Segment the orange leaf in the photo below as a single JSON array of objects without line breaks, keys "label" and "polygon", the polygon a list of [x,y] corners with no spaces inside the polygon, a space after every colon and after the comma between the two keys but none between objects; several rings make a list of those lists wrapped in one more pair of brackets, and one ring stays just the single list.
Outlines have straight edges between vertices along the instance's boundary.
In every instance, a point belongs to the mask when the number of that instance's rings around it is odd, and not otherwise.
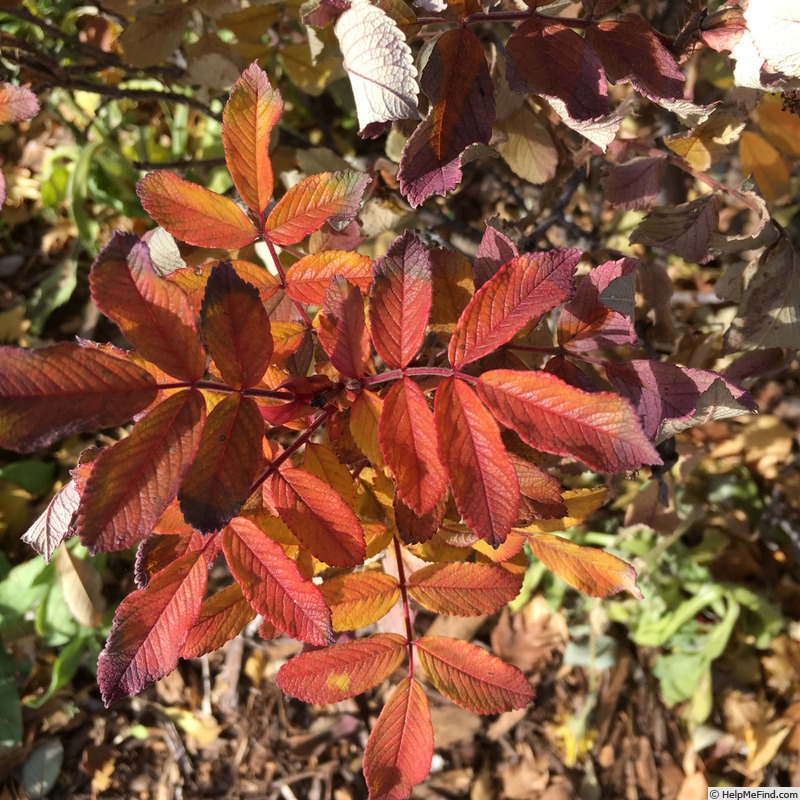
[{"label": "orange leaf", "polygon": [[637,575],[633,567],[624,561],[600,549],[578,545],[565,538],[545,533],[529,534],[528,540],[534,555],[553,572],[574,588],[596,597],[606,597],[621,591],[628,591],[638,599],[644,598],[637,585]]},{"label": "orange leaf", "polygon": [[514,599],[521,589],[521,579],[502,567],[497,565],[461,562],[457,563],[431,564],[413,573],[408,582],[408,593],[416,601],[426,608],[437,613],[461,616],[474,616],[490,614],[502,608]]},{"label": "orange leaf", "polygon": [[77,517],[77,530],[83,544],[93,552],[126,549],[150,534],[162,513],[175,497],[199,447],[205,419],[205,400],[199,391],[192,389],[179,392],[158,405],[137,423],[129,437],[120,441],[103,451],[94,463],[81,499]]},{"label": "orange leaf", "polygon": [[448,475],[458,509],[466,523],[495,547],[504,540],[516,520],[520,504],[520,491],[515,471],[503,444],[497,424],[470,387],[457,379],[447,378],[438,387],[435,397],[435,417],[438,435],[439,453]]},{"label": "orange leaf", "polygon": [[574,290],[574,274],[581,252],[573,248],[542,253],[523,254],[512,259],[478,290],[460,317],[449,345],[448,355],[452,365],[457,368],[483,357],[510,340],[526,326],[539,320],[542,315],[570,297]]},{"label": "orange leaf", "polygon": [[363,299],[359,288],[351,285],[343,278],[336,276],[331,281],[325,296],[322,313],[319,318],[319,341],[335,368],[346,377],[358,378],[363,375],[370,355],[369,336],[367,331]]},{"label": "orange leaf", "polygon": [[598,471],[615,472],[637,469],[644,464],[662,464],[661,458],[642,430],[641,422],[629,402],[615,394],[603,392],[588,393],[567,384],[548,372],[520,372],[508,370],[494,370],[481,376],[478,382],[478,394],[499,421],[516,431],[524,441],[540,451],[572,456]]},{"label": "orange leaf", "polygon": [[179,286],[164,279],[157,275],[151,262],[148,245],[132,235],[116,232],[94,261],[90,275],[91,294],[98,308],[115,323],[144,359],[153,363],[174,378],[190,381],[200,380],[206,371],[206,355],[200,343],[196,320],[187,295]]},{"label": "orange leaf", "polygon": [[0,346],[0,447],[26,452],[43,448],[63,437],[80,432],[121,425],[154,401],[157,394],[155,381],[146,371],[131,362],[95,348],[64,343],[34,350]]},{"label": "orange leaf", "polygon": [[350,567],[363,563],[366,548],[363,530],[353,511],[330,485],[304,470],[293,468],[286,468],[268,478],[267,482],[274,505],[280,517],[299,540],[316,558],[331,566]]},{"label": "orange leaf", "polygon": [[366,390],[362,390],[355,400],[350,413],[350,429],[354,440],[359,448],[369,460],[376,469],[382,469],[384,464],[379,439],[379,420],[382,413],[383,401],[376,393]]},{"label": "orange leaf", "polygon": [[179,240],[201,247],[232,249],[238,249],[256,240],[258,233],[250,219],[232,200],[181,178],[171,171],[161,170],[147,175],[138,182],[137,191],[143,207],[154,220]]},{"label": "orange leaf", "polygon": [[369,737],[365,751],[363,769],[369,792],[369,800],[406,800],[414,786],[424,780],[430,769],[434,747],[433,730],[427,698],[421,686],[413,678],[405,678],[395,689],[383,708]]},{"label": "orange leaf", "polygon": [[398,534],[403,544],[417,544],[429,541],[436,533],[444,520],[449,496],[446,491],[440,497],[435,506],[428,512],[421,516],[404,503],[397,492],[393,499],[393,510],[395,525]]},{"label": "orange leaf", "polygon": [[765,139],[756,134],[746,130],[742,135],[739,144],[739,153],[742,164],[742,169],[745,174],[752,174],[765,199],[769,202],[775,202],[788,196],[790,189],[790,179],[791,175],[788,164],[782,155]]},{"label": "orange leaf", "polygon": [[134,591],[125,598],[117,609],[108,639],[98,659],[97,682],[106,706],[123,697],[138,693],[148,684],[172,672],[177,665],[180,650],[199,615],[209,568],[200,550],[189,553],[174,561],[152,579],[146,588]]},{"label": "orange leaf", "polygon": [[330,250],[304,256],[289,268],[286,273],[286,293],[294,300],[312,305],[321,305],[331,280],[336,275],[343,277],[350,283],[356,285],[364,292],[368,290],[373,278],[372,268],[373,262],[369,257],[354,252]]},{"label": "orange leaf", "polygon": [[250,604],[271,623],[294,638],[321,646],[329,644],[333,641],[330,618],[330,612],[318,587],[311,582],[303,579],[295,562],[288,557],[281,546],[274,542],[249,520],[240,517],[233,520],[225,529],[222,535],[223,548],[230,570]]},{"label": "orange leaf", "polygon": [[239,194],[247,205],[258,214],[264,212],[271,199],[273,188],[273,176],[269,152],[270,133],[283,112],[283,103],[278,91],[271,86],[265,72],[254,62],[242,74],[233,87],[223,112],[222,136],[227,165]]},{"label": "orange leaf", "polygon": [[337,632],[366,627],[381,619],[395,604],[400,595],[399,585],[394,577],[383,572],[367,571],[344,574],[325,581],[319,586],[331,610],[333,630]]},{"label": "orange leaf", "polygon": [[407,376],[394,384],[385,398],[379,425],[379,431],[382,453],[387,464],[393,471],[398,493],[403,502],[422,517],[432,511],[444,494],[447,486],[447,475],[437,452],[437,435],[435,421],[424,394],[420,387]]},{"label": "orange leaf", "polygon": [[438,691],[463,708],[477,713],[486,714],[500,713],[526,707],[534,698],[534,692],[523,672],[481,648],[468,642],[447,637],[425,636],[415,642],[415,652],[428,678]]},{"label": "orange leaf", "polygon": [[180,506],[186,521],[198,530],[207,533],[221,529],[236,515],[251,492],[251,486],[263,461],[261,443],[264,433],[264,423],[254,400],[238,394],[233,394],[226,397],[214,407],[207,419],[198,453],[184,480],[179,494]]},{"label": "orange leaf", "polygon": [[377,634],[363,639],[339,644],[320,650],[302,653],[284,664],[279,670],[275,679],[277,684],[284,692],[308,703],[335,703],[355,696],[376,686],[391,675],[401,662],[406,652],[406,639],[396,634]]},{"label": "orange leaf", "polygon": [[766,138],[777,148],[785,154],[796,158],[800,156],[800,117],[792,112],[781,107],[779,95],[767,94],[757,109],[759,127]]},{"label": "orange leaf", "polygon": [[201,313],[202,326],[204,339],[216,366],[226,383],[236,389],[253,387],[259,382],[268,368],[273,352],[273,342],[270,330],[270,321],[256,287],[245,281],[238,275],[231,262],[221,262],[212,269],[207,283]]},{"label": "orange leaf", "polygon": [[374,267],[374,278],[369,297],[369,313],[371,333],[375,348],[389,368],[406,367],[416,355],[423,343],[432,301],[431,256],[419,238],[409,230],[389,245],[386,255],[376,260]]},{"label": "orange leaf", "polygon": [[305,178],[290,188],[271,211],[265,222],[264,233],[274,244],[285,245],[297,243],[307,235],[317,230],[326,222],[334,224],[351,220],[358,212],[364,190],[371,180],[367,174],[350,170],[345,171],[320,173]]},{"label": "orange leaf", "polygon": [[238,635],[247,623],[255,619],[256,613],[248,601],[244,598],[241,587],[238,583],[233,583],[203,601],[198,619],[189,632],[188,636],[180,651],[180,657],[185,659],[196,658],[219,649],[228,641]]}]

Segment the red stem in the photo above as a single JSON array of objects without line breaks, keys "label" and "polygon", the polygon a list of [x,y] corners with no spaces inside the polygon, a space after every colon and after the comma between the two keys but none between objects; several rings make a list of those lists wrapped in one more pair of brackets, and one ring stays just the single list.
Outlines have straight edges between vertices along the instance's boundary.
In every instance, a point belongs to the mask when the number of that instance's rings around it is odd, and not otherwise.
[{"label": "red stem", "polygon": [[[286,280],[285,273],[281,264],[273,242],[265,235],[265,240],[277,272],[279,277],[281,287],[285,290],[286,284]],[[308,329],[312,329],[312,322],[304,306],[296,300],[292,300],[293,304],[298,311],[303,321]]]},{"label": "red stem", "polygon": [[413,647],[413,635],[405,574],[402,558],[402,548],[399,539],[395,536],[393,539],[398,570],[398,580],[400,588],[406,629],[408,654],[409,656],[409,677],[413,678],[414,670]]},{"label": "red stem", "polygon": [[273,473],[288,459],[304,445],[309,440],[316,430],[324,424],[326,420],[336,412],[336,406],[330,406],[317,414],[307,429],[290,445],[277,458],[272,461],[262,475],[255,481],[251,487],[250,494],[256,491],[266,480]]},{"label": "red stem", "polygon": [[393,380],[399,379],[404,376],[418,376],[431,377],[435,376],[448,377],[456,377],[462,380],[473,383],[477,381],[476,377],[457,371],[452,368],[436,367],[412,367],[403,369],[397,369],[371,376],[366,376],[361,379],[362,386],[374,385]]},{"label": "red stem", "polygon": [[202,380],[194,382],[180,382],[157,384],[157,389],[178,389],[187,388],[204,389],[228,394],[239,393],[244,396],[253,397],[264,397],[274,399],[280,399],[293,400],[297,399],[297,395],[291,392],[278,390],[258,389],[254,388],[242,389],[235,389],[225,384],[221,384],[213,381]]}]

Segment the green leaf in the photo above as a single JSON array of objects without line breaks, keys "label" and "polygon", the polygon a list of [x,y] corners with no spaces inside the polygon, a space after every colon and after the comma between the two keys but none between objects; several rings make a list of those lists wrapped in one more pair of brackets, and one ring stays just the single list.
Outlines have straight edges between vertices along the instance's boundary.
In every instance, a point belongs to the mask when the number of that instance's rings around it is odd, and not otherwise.
[{"label": "green leaf", "polygon": [[60,651],[53,664],[50,685],[43,695],[26,701],[26,705],[31,708],[40,708],[60,689],[69,683],[76,672],[87,649],[87,645],[92,636],[89,634],[77,636],[69,642]]},{"label": "green leaf", "polygon": [[22,715],[16,683],[15,676],[17,669],[16,661],[12,655],[0,649],[0,747],[9,748],[18,745],[21,741],[23,729],[22,724]]},{"label": "green leaf", "polygon": [[55,465],[35,459],[27,459],[20,461],[14,462],[0,469],[0,479],[14,483],[33,495],[42,495],[52,486],[55,472]]}]

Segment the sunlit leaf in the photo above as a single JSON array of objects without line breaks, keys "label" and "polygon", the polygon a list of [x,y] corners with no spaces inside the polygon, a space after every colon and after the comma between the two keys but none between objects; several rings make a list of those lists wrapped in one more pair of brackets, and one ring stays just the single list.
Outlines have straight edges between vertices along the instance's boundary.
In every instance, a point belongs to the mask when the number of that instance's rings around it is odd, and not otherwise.
[{"label": "sunlit leaf", "polygon": [[231,200],[181,178],[171,171],[161,170],[147,175],[138,182],[137,191],[144,209],[154,220],[177,239],[200,247],[238,249],[256,240],[258,232],[246,214]]},{"label": "sunlit leaf", "polygon": [[428,774],[433,756],[434,744],[433,731],[428,703],[424,690],[414,679],[409,677],[400,682],[384,706],[369,737],[364,755],[364,774],[369,790],[370,800],[405,800],[415,785],[421,782]]},{"label": "sunlit leaf", "polygon": [[0,346],[0,447],[26,452],[46,447],[54,441],[72,434],[120,425],[151,404],[156,398],[155,382],[147,372],[130,362],[98,349],[64,343],[35,350]]},{"label": "sunlit leaf", "polygon": [[534,692],[524,674],[517,668],[504,662],[480,647],[465,641],[442,636],[425,636],[415,642],[415,652],[427,676],[436,689],[459,706],[476,713],[487,714],[500,713],[526,707],[534,698]]},{"label": "sunlit leaf", "polygon": [[321,305],[333,276],[340,276],[366,293],[372,281],[372,259],[359,253],[344,251],[331,250],[304,256],[286,271],[286,292],[292,299],[312,305]]},{"label": "sunlit leaf", "polygon": [[457,507],[466,523],[493,545],[499,545],[505,539],[518,515],[520,503],[520,493],[515,471],[503,444],[497,424],[471,388],[461,381],[448,378],[439,385],[435,397],[435,417],[438,435],[440,458],[447,472]]},{"label": "sunlit leaf", "polygon": [[359,288],[350,284],[338,275],[331,282],[324,298],[322,313],[319,318],[319,341],[335,368],[346,377],[358,378],[363,375],[370,355],[369,336],[366,325],[363,297]]},{"label": "sunlit leaf", "polygon": [[332,643],[330,612],[318,587],[301,576],[296,563],[288,557],[281,546],[273,541],[249,520],[239,517],[232,521],[222,533],[223,549],[231,572],[242,588],[243,594],[255,609],[278,628],[296,639],[322,646]]},{"label": "sunlit leaf", "polygon": [[277,685],[285,692],[307,703],[336,703],[362,693],[376,686],[391,675],[406,655],[407,644],[404,638],[396,634],[377,634],[366,638],[300,654],[282,666],[275,677]]},{"label": "sunlit leaf", "polygon": [[179,653],[182,659],[196,658],[219,649],[228,641],[240,633],[244,626],[255,618],[256,612],[244,596],[240,585],[235,582],[205,599],[201,605],[199,617],[191,629]]},{"label": "sunlit leaf", "polygon": [[636,572],[633,567],[615,556],[600,549],[578,545],[565,538],[545,533],[531,534],[528,541],[535,556],[557,575],[574,588],[596,597],[605,597],[624,590],[629,592],[638,599],[643,599],[636,582]]},{"label": "sunlit leaf", "polygon": [[345,574],[325,580],[320,586],[323,595],[331,610],[333,630],[338,632],[366,627],[381,619],[387,613],[400,597],[400,590],[396,578],[383,572],[369,570]]},{"label": "sunlit leaf", "polygon": [[177,666],[180,649],[199,615],[207,580],[208,568],[201,551],[194,551],[176,560],[155,576],[146,588],[137,590],[128,595],[118,607],[107,642],[98,660],[97,680],[106,707],[117,700],[140,691],[148,684],[170,673]]}]

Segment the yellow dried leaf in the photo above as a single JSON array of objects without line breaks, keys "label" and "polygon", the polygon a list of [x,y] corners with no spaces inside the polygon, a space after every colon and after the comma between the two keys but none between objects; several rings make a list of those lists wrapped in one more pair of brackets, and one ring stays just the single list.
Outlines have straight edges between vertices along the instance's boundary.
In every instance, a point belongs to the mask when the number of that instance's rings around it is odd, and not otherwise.
[{"label": "yellow dried leaf", "polygon": [[771,203],[785,198],[790,192],[790,172],[788,164],[781,154],[767,140],[752,132],[746,131],[742,136],[739,145],[739,151],[743,173],[752,175],[765,199]]}]

